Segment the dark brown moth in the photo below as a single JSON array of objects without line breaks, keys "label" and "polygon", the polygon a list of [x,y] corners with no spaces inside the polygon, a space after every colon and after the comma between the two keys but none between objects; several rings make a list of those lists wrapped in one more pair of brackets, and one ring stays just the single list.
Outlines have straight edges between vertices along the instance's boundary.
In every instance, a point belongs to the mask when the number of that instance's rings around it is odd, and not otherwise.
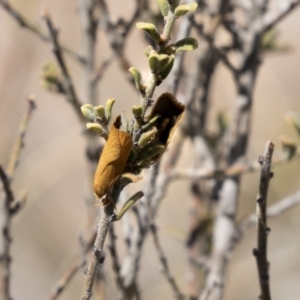
[{"label": "dark brown moth", "polygon": [[158,160],[166,149],[183,115],[185,108],[183,104],[179,102],[173,94],[169,93],[163,93],[157,100],[154,105],[149,118],[150,119],[157,115],[160,116],[154,125],[158,130],[156,134],[154,139],[160,142],[164,147],[163,151],[158,154],[157,156],[153,157],[152,163]]}]

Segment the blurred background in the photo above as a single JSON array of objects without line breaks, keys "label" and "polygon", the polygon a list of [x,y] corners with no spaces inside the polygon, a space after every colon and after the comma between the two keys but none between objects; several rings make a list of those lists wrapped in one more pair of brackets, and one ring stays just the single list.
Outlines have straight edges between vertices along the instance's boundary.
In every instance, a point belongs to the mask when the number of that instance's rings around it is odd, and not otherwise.
[{"label": "blurred background", "polygon": [[[51,51],[51,45],[43,42],[26,30],[22,28],[0,7],[0,163],[6,165],[18,130],[20,120],[27,106],[26,98],[31,94],[35,94],[37,107],[33,114],[25,139],[25,145],[13,184],[16,193],[24,187],[29,191],[28,201],[24,210],[13,219],[12,232],[12,294],[14,299],[45,299],[53,286],[79,249],[78,233],[85,227],[86,217],[83,191],[87,188],[83,133],[74,113],[64,97],[45,91],[40,84],[41,71],[46,62],[55,61]],[[275,142],[275,157],[280,148],[279,135],[284,134],[299,140],[296,132],[283,118],[287,111],[300,111],[300,9],[297,9],[278,25],[281,42],[290,46],[288,52],[265,55],[258,76],[254,96],[254,112],[248,154],[249,161],[255,160],[263,152],[267,139]],[[283,215],[270,221],[271,233],[269,237],[269,259],[271,263],[271,288],[274,299],[299,300],[300,261],[299,257],[300,207],[296,207]],[[171,184],[159,212],[157,223],[161,240],[173,273],[183,291],[186,287],[185,271],[186,267],[185,241],[188,228],[188,209],[187,196],[189,189],[189,181],[177,181]],[[40,18],[42,10],[49,8],[54,22],[60,30],[60,40],[71,49],[81,52],[80,23],[78,17],[78,2],[67,0],[56,1],[36,0],[15,0],[10,3],[29,19],[44,25]],[[229,268],[225,293],[225,300],[256,299],[259,293],[256,265],[251,251],[256,243],[255,230],[251,229],[244,237],[234,253]],[[146,242],[140,269],[139,280],[144,299],[173,299],[172,293],[162,274],[157,254],[150,235]],[[114,62],[105,74],[98,88],[99,102],[103,103],[111,97],[118,99],[113,112],[130,111],[132,105],[139,103],[139,96],[127,82],[118,64]],[[300,162],[296,160],[274,168],[275,176],[271,183],[269,191],[269,202],[273,203],[298,190],[300,186]],[[223,111],[230,116],[232,105],[235,99],[235,92],[231,74],[220,63],[213,78],[211,100],[211,119],[218,111]],[[258,173],[243,175],[238,217],[254,213],[258,182]],[[126,53],[133,65],[147,72],[147,61],[143,53],[146,44],[139,31],[133,27],[127,44]],[[79,272],[59,299],[78,299],[83,282],[83,273]],[[113,1],[109,2],[112,15],[130,17],[134,7],[133,1]],[[74,79],[80,98],[84,103],[81,67],[67,58],[69,69]],[[108,254],[105,263],[108,299],[116,299],[114,277],[110,272],[111,262]],[[97,51],[98,63],[108,57],[110,49],[105,36],[99,33]],[[192,150],[187,140],[179,166],[191,166],[190,154]],[[164,89],[163,85],[156,90],[155,99]],[[134,186],[130,186],[131,192],[138,189]]]}]

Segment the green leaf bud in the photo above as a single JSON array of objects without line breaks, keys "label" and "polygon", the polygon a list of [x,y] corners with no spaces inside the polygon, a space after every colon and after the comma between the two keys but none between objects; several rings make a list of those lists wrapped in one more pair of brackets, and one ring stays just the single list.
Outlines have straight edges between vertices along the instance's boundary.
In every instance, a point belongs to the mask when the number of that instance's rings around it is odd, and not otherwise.
[{"label": "green leaf bud", "polygon": [[81,110],[83,115],[86,119],[90,121],[94,121],[95,117],[95,113],[94,106],[90,104],[85,104],[81,106]]},{"label": "green leaf bud", "polygon": [[103,136],[105,132],[101,125],[97,123],[87,123],[86,126],[87,129],[92,131],[97,134],[101,136]]},{"label": "green leaf bud", "polygon": [[146,131],[150,129],[160,117],[161,116],[157,115],[155,116],[148,121],[147,124],[146,124],[142,127],[142,131]]},{"label": "green leaf bud", "polygon": [[97,106],[93,109],[95,109],[95,118],[100,118],[98,119],[103,120],[105,117],[105,110],[104,106],[100,105],[98,106]]},{"label": "green leaf bud", "polygon": [[197,9],[198,5],[198,4],[194,2],[195,3],[193,3],[182,5],[177,6],[174,12],[174,14],[177,18],[178,17],[182,16],[189,12],[193,12]]},{"label": "green leaf bud", "polygon": [[116,100],[115,98],[111,98],[107,100],[105,106],[105,115],[108,121],[109,122],[111,118],[112,110],[114,104]]},{"label": "green leaf bud", "polygon": [[151,45],[149,45],[145,48],[144,53],[148,58],[151,54],[153,54],[157,53]]},{"label": "green leaf bud", "polygon": [[282,145],[283,151],[287,160],[289,160],[293,158],[296,152],[298,146],[296,142],[292,139],[286,136],[282,136],[284,135],[280,136],[280,140]]},{"label": "green leaf bud", "polygon": [[175,43],[176,53],[180,52],[181,51],[191,51],[198,48],[198,44],[197,40],[191,37],[189,37],[178,41]]},{"label": "green leaf bud", "polygon": [[157,132],[157,128],[155,127],[154,126],[151,130],[142,134],[138,142],[138,147],[141,148],[145,146],[146,144],[152,140]]},{"label": "green leaf bud", "polygon": [[161,40],[160,34],[159,34],[158,30],[155,25],[151,23],[139,22],[136,25],[137,28],[146,31],[156,43],[159,43]]},{"label": "green leaf bud", "polygon": [[164,151],[165,146],[160,142],[158,141],[153,141],[149,143],[138,152],[135,162],[137,164],[141,163],[147,160],[151,160],[151,158],[155,157],[161,153],[163,151]]},{"label": "green leaf bud", "polygon": [[165,67],[162,71],[160,77],[163,80],[168,76],[172,69],[174,64],[175,57],[174,55],[170,55],[167,63]]},{"label": "green leaf bud", "polygon": [[132,105],[132,112],[135,118],[140,118],[142,115],[143,110],[141,106],[134,105],[133,107]]},{"label": "green leaf bud", "polygon": [[142,81],[142,76],[138,69],[134,68],[136,67],[131,67],[129,70],[129,71],[132,75],[135,81],[136,86],[140,92],[143,88]]},{"label": "green leaf bud", "polygon": [[169,56],[165,54],[153,54],[148,57],[148,59],[149,65],[152,72],[156,74],[160,74],[160,73],[167,65],[169,61]]},{"label": "green leaf bud", "polygon": [[293,125],[300,135],[300,114],[299,114],[295,112],[288,112],[285,117],[286,121]]}]

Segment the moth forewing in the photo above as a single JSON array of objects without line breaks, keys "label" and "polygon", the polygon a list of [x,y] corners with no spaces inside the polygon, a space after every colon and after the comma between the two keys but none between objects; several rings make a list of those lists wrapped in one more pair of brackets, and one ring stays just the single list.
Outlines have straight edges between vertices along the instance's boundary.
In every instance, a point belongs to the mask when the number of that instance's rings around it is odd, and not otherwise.
[{"label": "moth forewing", "polygon": [[100,199],[106,194],[107,194],[112,187],[118,179],[122,174],[126,166],[126,163],[131,150],[133,144],[131,135],[127,132],[122,131],[119,129],[121,124],[121,118],[119,115],[111,127],[110,133],[107,141],[104,146],[96,171],[94,181],[94,191],[97,197]]},{"label": "moth forewing", "polygon": [[169,93],[163,93],[157,100],[151,112],[149,119],[156,115],[160,116],[155,124],[158,130],[155,139],[160,142],[164,145],[164,149],[157,156],[153,157],[152,163],[158,160],[161,156],[167,147],[183,115],[185,108],[185,106],[179,102],[173,94]]}]

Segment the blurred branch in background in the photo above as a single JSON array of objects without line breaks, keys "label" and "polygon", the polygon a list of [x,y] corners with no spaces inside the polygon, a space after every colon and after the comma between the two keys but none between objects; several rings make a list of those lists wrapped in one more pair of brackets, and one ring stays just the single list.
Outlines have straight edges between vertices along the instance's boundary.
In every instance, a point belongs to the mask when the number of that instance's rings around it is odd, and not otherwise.
[{"label": "blurred branch in background", "polygon": [[12,299],[11,290],[11,264],[12,260],[11,251],[12,236],[11,231],[11,226],[12,218],[24,208],[27,196],[27,191],[23,190],[20,194],[17,199],[11,185],[12,181],[15,175],[16,168],[19,162],[21,151],[25,144],[24,139],[32,113],[35,108],[34,96],[30,96],[28,100],[28,107],[19,126],[19,131],[14,144],[6,170],[0,164],[0,177],[1,181],[0,198],[0,227],[1,231],[0,240],[0,295],[1,299]]},{"label": "blurred branch in background", "polygon": [[[28,20],[6,0],[0,0],[0,6],[1,6],[12,16],[21,27],[26,29],[28,30],[40,38],[42,41],[51,43],[52,41],[51,37],[48,36],[44,33],[42,31],[38,26]],[[85,58],[81,57],[80,55],[76,53],[64,46],[62,46],[62,50],[66,52],[70,57],[82,64],[86,64]]]},{"label": "blurred branch in background", "polygon": [[153,223],[150,227],[150,229],[152,233],[154,241],[154,244],[158,253],[159,257],[162,267],[162,271],[166,279],[169,283],[172,290],[174,294],[174,298],[180,300],[181,300],[185,299],[176,282],[173,275],[171,274],[168,261],[166,256],[163,250],[160,242],[158,237],[157,228]]}]

